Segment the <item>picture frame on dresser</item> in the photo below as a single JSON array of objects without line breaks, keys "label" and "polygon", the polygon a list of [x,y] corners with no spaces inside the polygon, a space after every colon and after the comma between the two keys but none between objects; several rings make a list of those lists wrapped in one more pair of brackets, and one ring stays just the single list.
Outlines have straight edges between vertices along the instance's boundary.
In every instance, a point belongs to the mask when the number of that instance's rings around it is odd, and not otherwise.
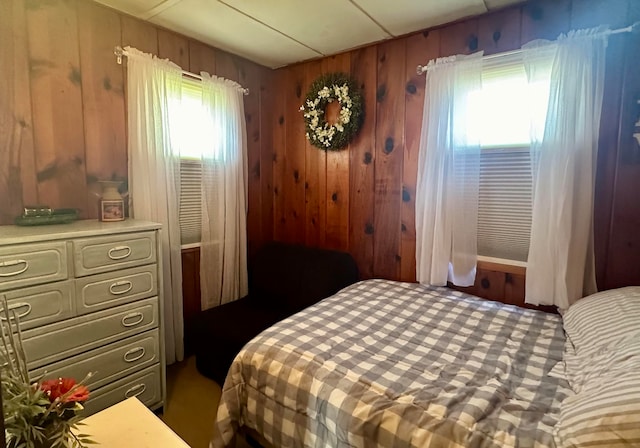
[{"label": "picture frame on dresser", "polygon": [[161,224],[128,219],[120,222],[102,222],[95,220],[84,220],[66,224],[32,227],[0,226],[0,293],[6,295],[9,307],[19,314],[28,368],[32,376],[45,374],[45,378],[66,377],[82,379],[90,372],[94,372],[87,384],[92,394],[85,404],[84,416],[88,416],[131,397],[136,397],[150,409],[157,410],[164,406],[166,398],[166,386],[162,289],[162,265],[160,245]]}]

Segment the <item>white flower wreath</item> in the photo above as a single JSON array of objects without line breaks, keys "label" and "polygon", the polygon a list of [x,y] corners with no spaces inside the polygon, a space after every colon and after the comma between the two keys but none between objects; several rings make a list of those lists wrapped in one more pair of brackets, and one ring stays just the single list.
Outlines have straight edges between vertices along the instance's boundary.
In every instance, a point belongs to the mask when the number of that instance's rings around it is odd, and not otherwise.
[{"label": "white flower wreath", "polygon": [[[357,132],[360,126],[362,117],[361,102],[361,97],[357,89],[353,88],[355,84],[344,74],[338,73],[321,76],[313,83],[305,102],[300,108],[303,113],[306,125],[306,138],[314,145],[323,149],[339,149],[347,145],[351,139]],[[335,101],[339,102],[340,108],[336,122],[331,124],[326,120],[325,115],[326,106]]]}]

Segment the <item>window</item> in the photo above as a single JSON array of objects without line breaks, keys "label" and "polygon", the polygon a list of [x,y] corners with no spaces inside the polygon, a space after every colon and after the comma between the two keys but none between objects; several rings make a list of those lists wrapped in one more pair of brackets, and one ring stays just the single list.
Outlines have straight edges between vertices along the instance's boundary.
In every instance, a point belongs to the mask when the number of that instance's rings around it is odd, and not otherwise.
[{"label": "window", "polygon": [[480,256],[523,262],[527,260],[531,227],[532,195],[532,177],[530,151],[532,139],[541,140],[544,126],[533,126],[538,131],[533,133],[531,123],[545,123],[549,83],[529,83],[522,62],[512,58],[509,62],[492,63],[488,58],[482,73],[482,89],[470,98],[471,116],[478,117],[469,132],[481,144],[478,216],[478,252]]},{"label": "window", "polygon": [[183,248],[199,244],[201,240],[201,207],[202,195],[201,191],[202,175],[202,166],[201,157],[210,137],[204,134],[201,130],[206,129],[207,112],[202,103],[202,90],[200,82],[189,78],[183,78],[181,103],[176,109],[177,113],[172,122],[176,124],[171,128],[173,143],[173,147],[180,153],[180,198],[179,219],[181,234],[181,241]]}]

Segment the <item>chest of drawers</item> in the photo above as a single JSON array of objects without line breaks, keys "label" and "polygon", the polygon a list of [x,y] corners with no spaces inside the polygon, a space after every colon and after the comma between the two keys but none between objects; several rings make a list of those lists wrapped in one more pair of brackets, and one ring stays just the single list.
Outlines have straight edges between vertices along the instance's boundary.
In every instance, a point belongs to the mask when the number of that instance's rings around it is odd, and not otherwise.
[{"label": "chest of drawers", "polygon": [[6,295],[8,307],[19,315],[28,367],[33,376],[44,374],[46,378],[71,377],[80,380],[90,372],[94,373],[87,383],[91,391],[90,399],[85,403],[85,415],[89,415],[125,399],[135,396],[153,410],[163,406],[166,394],[164,360],[161,265],[159,255],[159,224],[134,220],[127,220],[119,223],[103,223],[96,221],[79,221],[71,224],[35,227],[0,226],[0,295]]}]

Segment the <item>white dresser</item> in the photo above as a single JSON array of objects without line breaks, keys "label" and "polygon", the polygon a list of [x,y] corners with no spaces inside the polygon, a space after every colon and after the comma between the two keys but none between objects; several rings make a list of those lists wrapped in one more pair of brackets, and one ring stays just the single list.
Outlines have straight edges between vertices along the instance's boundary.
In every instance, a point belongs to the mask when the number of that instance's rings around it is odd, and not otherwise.
[{"label": "white dresser", "polygon": [[90,220],[68,224],[31,227],[0,226],[0,295],[6,295],[9,307],[19,314],[29,369],[35,376],[46,372],[46,377],[72,377],[79,381],[89,372],[96,372],[88,382],[91,394],[85,405],[85,415],[89,415],[123,400],[135,396],[152,410],[163,406],[166,397],[162,301],[162,273],[159,246],[159,224],[128,219],[122,222],[106,223]]}]

